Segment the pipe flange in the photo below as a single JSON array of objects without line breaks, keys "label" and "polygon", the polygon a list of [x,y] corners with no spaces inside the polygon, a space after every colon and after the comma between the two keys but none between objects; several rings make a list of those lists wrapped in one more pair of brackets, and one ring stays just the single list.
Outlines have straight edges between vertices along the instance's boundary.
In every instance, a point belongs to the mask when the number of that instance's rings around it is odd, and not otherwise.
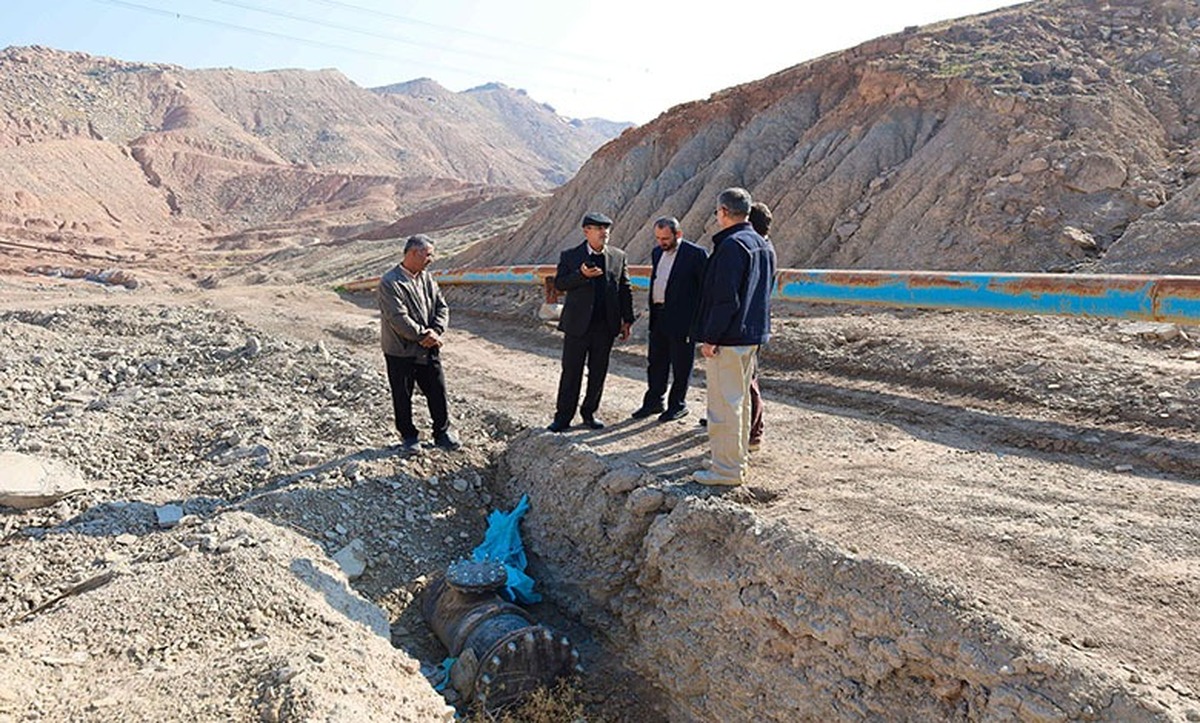
[{"label": "pipe flange", "polygon": [[579,653],[566,636],[558,635],[543,625],[534,625],[512,631],[498,640],[478,662],[471,693],[465,695],[480,709],[497,710],[518,701],[537,688],[548,685],[560,677],[583,673]]},{"label": "pipe flange", "polygon": [[449,565],[445,576],[446,582],[461,593],[474,595],[487,593],[495,591],[504,586],[507,581],[507,574],[503,563],[495,559],[475,560],[461,559]]}]

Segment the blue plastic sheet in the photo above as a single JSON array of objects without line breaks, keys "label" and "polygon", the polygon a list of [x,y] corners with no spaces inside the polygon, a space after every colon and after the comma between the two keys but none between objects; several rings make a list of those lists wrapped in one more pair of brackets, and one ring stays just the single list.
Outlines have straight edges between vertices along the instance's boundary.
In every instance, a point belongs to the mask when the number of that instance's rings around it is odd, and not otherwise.
[{"label": "blue plastic sheet", "polygon": [[450,670],[458,659],[455,657],[448,657],[443,660],[438,669],[438,673],[442,679],[434,687],[435,690],[440,692],[444,690],[450,681]]},{"label": "blue plastic sheet", "polygon": [[523,495],[514,509],[508,514],[495,509],[488,515],[488,525],[483,542],[473,550],[472,557],[475,561],[489,560],[498,560],[504,564],[508,576],[504,592],[505,596],[512,601],[523,604],[538,603],[542,598],[540,594],[534,591],[535,581],[525,573],[527,561],[519,531],[519,522],[530,506],[527,495]]}]

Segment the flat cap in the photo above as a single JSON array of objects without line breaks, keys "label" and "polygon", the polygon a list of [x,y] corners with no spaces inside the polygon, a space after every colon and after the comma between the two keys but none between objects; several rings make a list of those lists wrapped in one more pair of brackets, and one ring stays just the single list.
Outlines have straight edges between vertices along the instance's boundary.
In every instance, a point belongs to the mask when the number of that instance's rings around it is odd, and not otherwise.
[{"label": "flat cap", "polygon": [[602,213],[596,212],[587,212],[582,219],[581,226],[611,226],[613,223],[612,219]]}]

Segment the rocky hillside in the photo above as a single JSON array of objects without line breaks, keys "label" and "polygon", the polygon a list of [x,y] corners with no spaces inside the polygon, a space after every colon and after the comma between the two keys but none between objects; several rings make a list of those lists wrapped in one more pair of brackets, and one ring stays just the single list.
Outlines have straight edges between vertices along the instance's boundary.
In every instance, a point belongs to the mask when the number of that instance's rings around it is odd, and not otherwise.
[{"label": "rocky hillside", "polygon": [[[569,120],[557,115],[552,107],[532,101],[523,90],[515,90],[498,83],[492,83],[459,93],[452,93],[428,78],[374,89],[406,114],[421,121],[418,134],[428,146],[425,154],[431,157],[445,156],[447,162],[488,183],[546,189],[567,182],[592,152],[630,125],[599,120]],[[512,183],[503,178],[502,173],[530,176],[522,184]],[[465,148],[476,149],[472,158],[463,158]]]},{"label": "rocky hillside", "polygon": [[154,249],[156,240],[240,236],[243,241],[300,234],[324,238],[346,238],[419,212],[436,225],[440,206],[452,205],[450,216],[462,215],[463,206],[503,199],[519,209],[570,177],[594,149],[621,131],[624,125],[566,119],[518,91],[496,84],[454,94],[427,80],[373,90],[358,87],[339,72],[288,70],[254,73],[230,69],[200,70],[134,63],[36,47],[0,50],[0,235],[28,240],[79,241],[104,247],[138,234]]},{"label": "rocky hillside", "polygon": [[1200,167],[1200,73],[1200,7],[1195,0],[1038,0],[1020,6],[890,35],[673,109],[606,145],[511,237],[477,250],[461,263],[547,262],[578,235],[577,220],[589,208],[615,217],[614,238],[637,262],[649,259],[652,221],[661,214],[678,215],[689,238],[710,234],[714,200],[721,188],[740,184],[775,210],[774,238],[783,267],[999,270],[1099,270],[1129,272],[1200,273],[1200,238],[1194,220],[1200,213],[1195,175]]}]

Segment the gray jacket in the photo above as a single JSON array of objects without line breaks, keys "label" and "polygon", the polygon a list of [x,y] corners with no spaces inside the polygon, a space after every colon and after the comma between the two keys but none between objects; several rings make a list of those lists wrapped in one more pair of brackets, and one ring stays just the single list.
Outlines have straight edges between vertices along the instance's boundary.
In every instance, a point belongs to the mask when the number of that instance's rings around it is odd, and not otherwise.
[{"label": "gray jacket", "polygon": [[449,319],[449,309],[436,282],[428,271],[423,271],[413,279],[401,266],[397,265],[382,276],[377,292],[377,298],[381,314],[381,340],[383,352],[388,355],[408,358],[427,359],[432,351],[421,346],[418,341],[431,329],[440,336],[445,333]]}]

